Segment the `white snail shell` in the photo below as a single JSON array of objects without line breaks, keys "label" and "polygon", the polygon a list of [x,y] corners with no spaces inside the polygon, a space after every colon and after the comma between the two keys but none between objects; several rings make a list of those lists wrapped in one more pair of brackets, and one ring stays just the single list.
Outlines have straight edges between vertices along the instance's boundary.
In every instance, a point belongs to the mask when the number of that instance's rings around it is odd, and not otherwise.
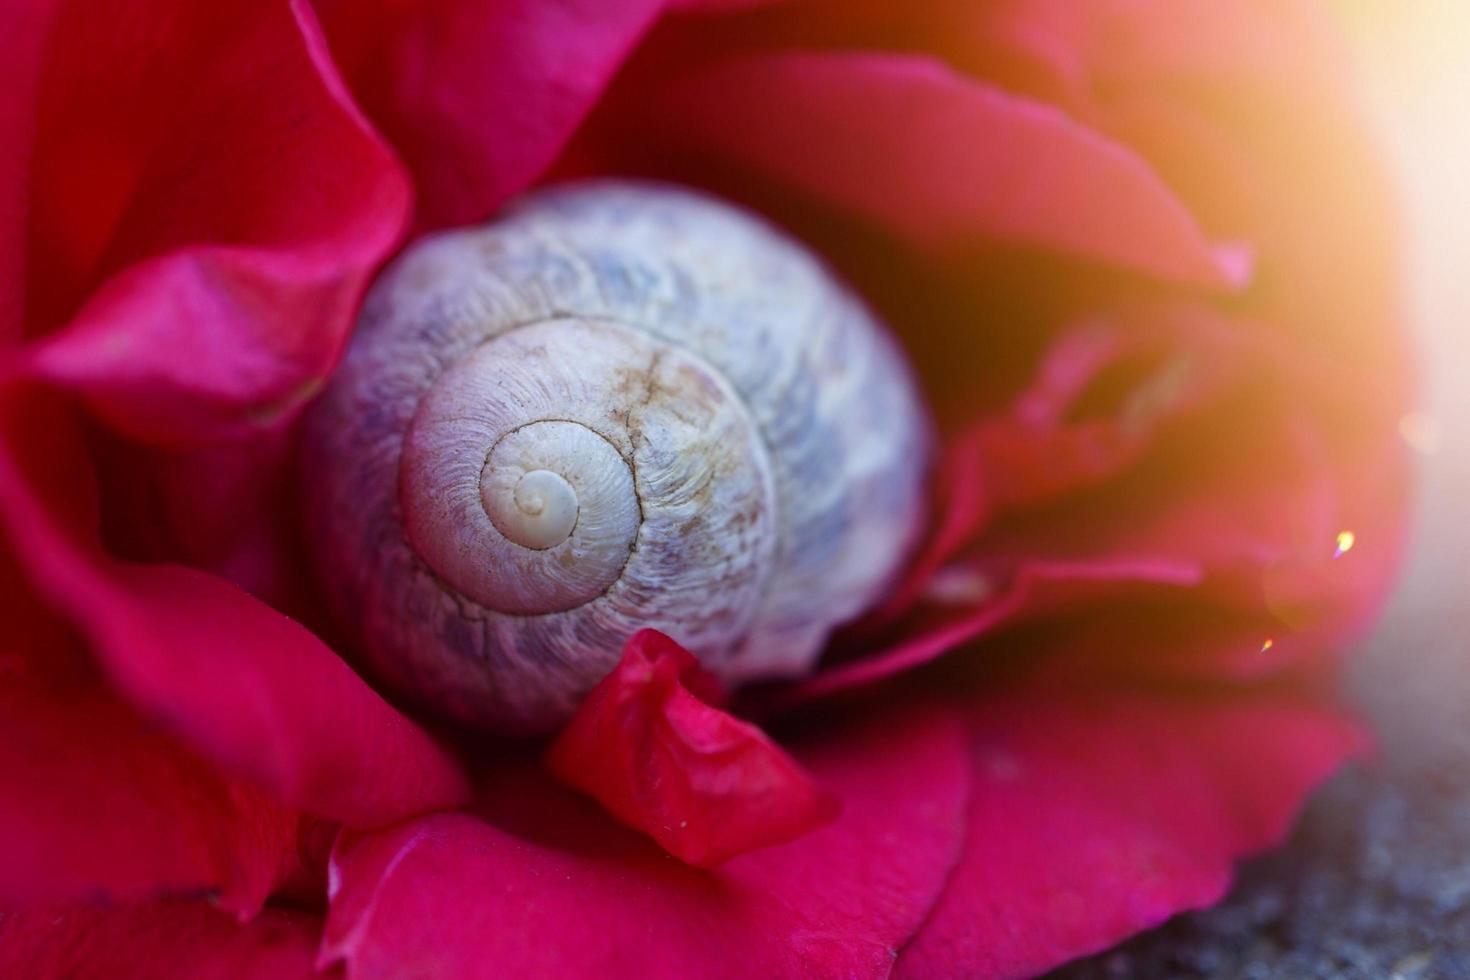
[{"label": "white snail shell", "polygon": [[617,663],[625,639],[645,625],[671,634],[727,684],[807,673],[833,629],[869,607],[896,572],[920,526],[930,430],[905,361],[886,331],[808,252],[755,217],[691,192],[652,184],[601,181],[532,194],[490,226],[443,233],[416,243],[375,283],[342,367],[309,419],[305,447],[311,537],[332,599],[374,668],[392,687],[464,724],[510,732],[546,732],[567,719],[585,693]]}]

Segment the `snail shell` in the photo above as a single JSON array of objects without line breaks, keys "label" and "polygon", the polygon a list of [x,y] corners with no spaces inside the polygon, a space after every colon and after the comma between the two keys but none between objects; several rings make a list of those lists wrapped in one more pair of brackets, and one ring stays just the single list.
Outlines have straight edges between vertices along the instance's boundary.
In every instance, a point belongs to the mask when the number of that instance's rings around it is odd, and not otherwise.
[{"label": "snail shell", "polygon": [[670,633],[727,684],[807,673],[833,629],[868,608],[896,571],[918,531],[931,434],[904,359],[882,326],[803,248],[748,214],[688,191],[650,184],[601,181],[532,194],[490,226],[438,234],[413,245],[373,286],[345,361],[309,419],[305,443],[310,535],[333,603],[386,683],[460,722],[499,731],[540,733],[565,721],[586,692],[615,665],[625,639],[642,626]]}]

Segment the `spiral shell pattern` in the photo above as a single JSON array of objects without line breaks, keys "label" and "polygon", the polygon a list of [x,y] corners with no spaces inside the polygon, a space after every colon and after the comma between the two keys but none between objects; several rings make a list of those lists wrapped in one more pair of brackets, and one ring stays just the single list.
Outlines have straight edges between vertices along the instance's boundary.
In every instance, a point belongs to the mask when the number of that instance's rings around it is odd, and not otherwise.
[{"label": "spiral shell pattern", "polygon": [[805,250],[758,219],[692,192],[642,183],[600,181],[544,191],[526,198],[490,226],[433,235],[409,248],[371,290],[345,363],[309,418],[304,448],[313,548],[337,612],[356,635],[371,667],[393,688],[461,723],[508,733],[554,729],[615,662],[627,637],[643,626],[667,631],[729,685],[808,672],[832,630],[870,606],[901,564],[920,525],[931,433],[902,354],[880,324]]}]

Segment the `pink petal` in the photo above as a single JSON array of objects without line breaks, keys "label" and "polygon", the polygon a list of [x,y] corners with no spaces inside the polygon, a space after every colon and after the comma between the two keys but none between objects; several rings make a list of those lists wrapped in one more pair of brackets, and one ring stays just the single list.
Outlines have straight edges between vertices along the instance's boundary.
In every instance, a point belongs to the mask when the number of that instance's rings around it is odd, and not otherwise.
[{"label": "pink petal", "polygon": [[1283,838],[1304,796],[1363,742],[1355,729],[1334,713],[1284,695],[1236,692],[1213,698],[1097,692],[1075,694],[1005,692],[983,698],[971,707],[972,756],[977,782],[970,806],[967,852],[925,927],[899,958],[898,977],[1008,977],[1036,975],[1073,958],[1105,948],[1178,912],[1217,902],[1229,885],[1233,861]]},{"label": "pink petal", "polygon": [[665,0],[495,0],[437,0],[412,5],[386,0],[319,0],[318,6],[337,57],[356,95],[412,168],[420,194],[420,221],[434,227],[481,220],[510,197],[527,189],[551,163],[602,94],[617,69],[661,11]]},{"label": "pink petal", "polygon": [[423,731],[386,703],[323,643],[303,627],[214,576],[184,567],[122,563],[100,554],[84,518],[58,506],[90,482],[90,470],[71,436],[71,420],[48,402],[19,387],[0,385],[0,521],[36,589],[85,633],[107,674],[143,712],[159,718],[226,767],[249,775],[293,805],[355,825],[379,825],[463,800],[468,787],[456,760]]},{"label": "pink petal", "polygon": [[153,980],[160,977],[188,977],[192,980],[306,980],[313,977],[311,951],[320,930],[320,919],[308,913],[270,909],[247,925],[241,925],[201,902],[172,902],[111,907],[79,907],[46,909],[0,916],[0,975],[45,980],[104,978],[111,980]]},{"label": "pink petal", "polygon": [[356,113],[333,70],[311,12],[302,4],[233,2],[203,6],[175,3],[59,4],[44,40],[28,181],[30,258],[24,312],[31,335],[57,330],[34,351],[34,370],[82,392],[103,418],[135,436],[157,441],[191,442],[270,425],[309,398],[336,359],[366,279],[399,239],[410,203],[407,181],[394,156]]},{"label": "pink petal", "polygon": [[695,658],[671,639],[653,630],[642,630],[627,641],[621,662],[587,697],[573,719],[551,747],[546,761],[560,780],[594,797],[622,822],[649,835],[670,853],[689,864],[710,869],[746,851],[789,842],[836,818],[838,802],[815,785],[807,773],[759,729],[703,702],[688,686],[700,669]]},{"label": "pink petal", "polygon": [[821,741],[795,753],[845,804],[839,821],[792,844],[746,854],[709,873],[676,862],[642,837],[620,829],[594,808],[535,779],[502,779],[491,786],[502,827],[466,814],[430,816],[375,835],[344,834],[333,856],[332,896],[322,962],[346,961],[354,978],[392,977],[408,962],[427,973],[468,977],[527,976],[885,976],[898,949],[920,924],[958,852],[958,826],[967,791],[963,743],[953,719],[942,709],[869,712],[863,722],[829,727]]},{"label": "pink petal", "polygon": [[1135,153],[1070,120],[1059,110],[1012,95],[919,57],[861,53],[789,53],[751,56],[696,73],[647,94],[661,132],[701,150],[720,153],[830,204],[862,214],[921,247],[949,250],[985,244],[1018,245],[1056,250],[1193,284],[1226,285],[1229,278],[1189,213]]},{"label": "pink petal", "polygon": [[[82,655],[73,632],[41,607],[5,554],[0,550],[0,619],[6,626],[0,645],[0,782],[7,788],[0,798],[0,903],[13,906],[214,890],[222,906],[246,916],[255,913],[297,860],[298,815],[228,778],[180,746],[110,694]],[[0,968],[0,975],[20,975]]]}]

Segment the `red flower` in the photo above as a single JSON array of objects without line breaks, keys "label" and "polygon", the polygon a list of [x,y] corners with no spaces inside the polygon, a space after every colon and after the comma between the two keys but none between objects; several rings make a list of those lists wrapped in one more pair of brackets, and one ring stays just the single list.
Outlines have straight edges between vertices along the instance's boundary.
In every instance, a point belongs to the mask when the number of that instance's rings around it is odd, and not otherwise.
[{"label": "red flower", "polygon": [[[0,611],[0,904],[0,974],[285,975],[344,962],[351,975],[1014,975],[1038,972],[1221,896],[1235,858],[1279,840],[1304,795],[1361,742],[1329,700],[1333,662],[1383,597],[1400,543],[1405,478],[1395,427],[1406,395],[1403,343],[1394,323],[1393,229],[1329,33],[1304,2],[677,0],[325,0],[321,3],[31,0],[0,10]],[[608,809],[551,783],[536,750],[433,736],[361,681],[323,618],[299,552],[294,425],[337,361],[368,279],[413,233],[484,219],[515,194],[555,177],[605,173],[673,178],[742,202],[791,229],[856,283],[910,349],[948,437],[929,543],[884,606],[836,641],[813,679],[718,708],[675,643],[643,634],[551,751],[551,767]]]}]

